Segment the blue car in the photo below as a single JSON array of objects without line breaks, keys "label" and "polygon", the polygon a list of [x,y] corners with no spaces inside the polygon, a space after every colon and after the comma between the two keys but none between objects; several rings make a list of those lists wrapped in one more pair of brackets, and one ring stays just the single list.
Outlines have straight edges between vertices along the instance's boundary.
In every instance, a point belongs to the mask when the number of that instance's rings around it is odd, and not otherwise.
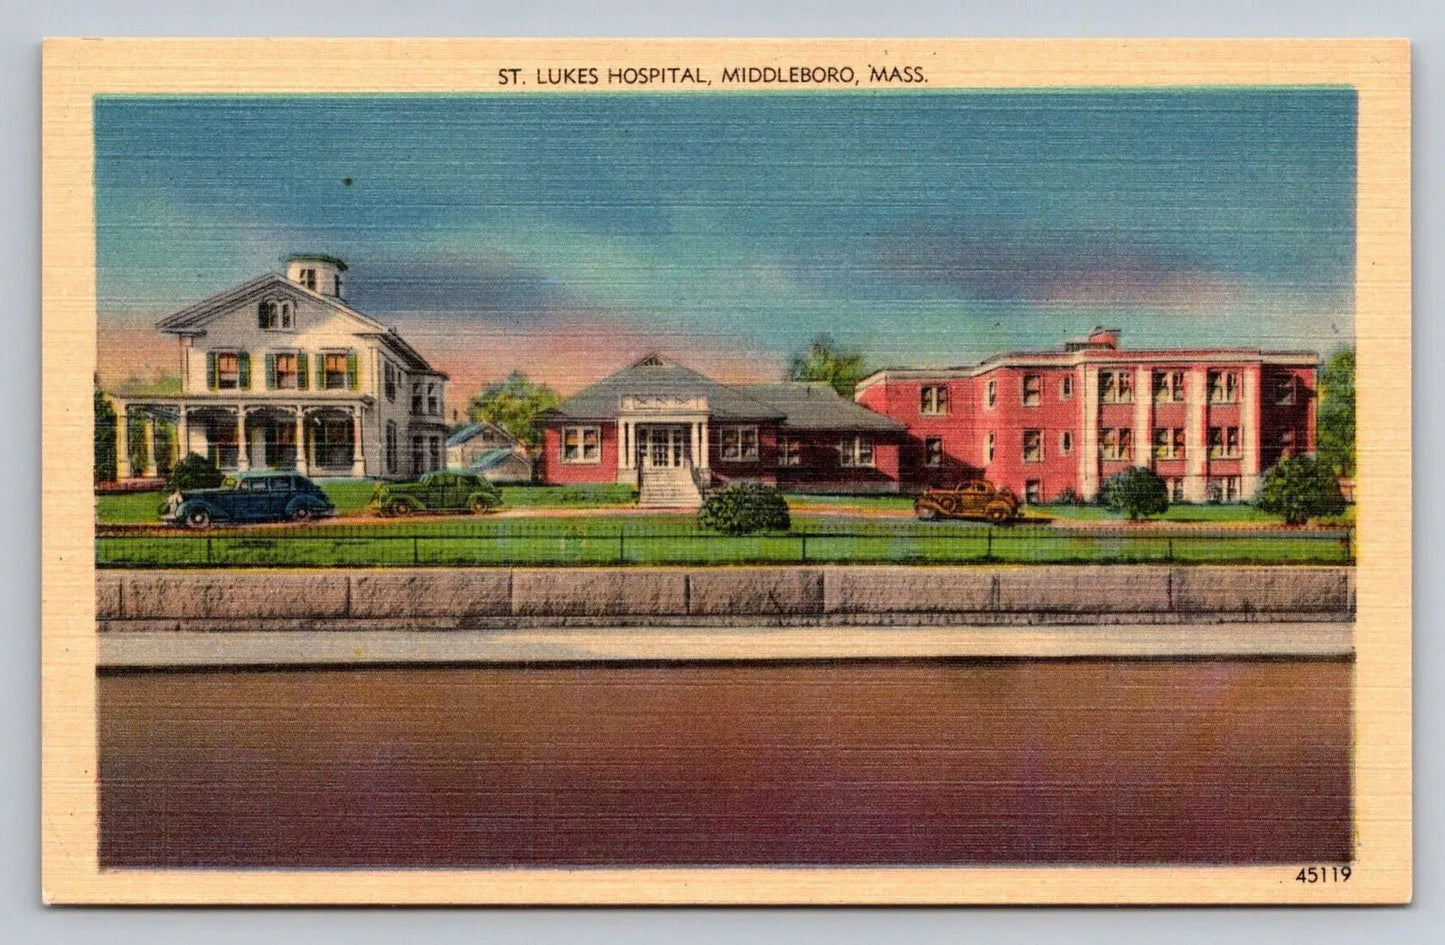
[{"label": "blue car", "polygon": [[289,472],[249,472],[229,477],[218,488],[190,490],[173,494],[161,508],[161,518],[166,523],[204,529],[215,523],[238,523],[288,521],[304,523],[316,518],[335,515],[336,509],[320,487],[304,476]]}]

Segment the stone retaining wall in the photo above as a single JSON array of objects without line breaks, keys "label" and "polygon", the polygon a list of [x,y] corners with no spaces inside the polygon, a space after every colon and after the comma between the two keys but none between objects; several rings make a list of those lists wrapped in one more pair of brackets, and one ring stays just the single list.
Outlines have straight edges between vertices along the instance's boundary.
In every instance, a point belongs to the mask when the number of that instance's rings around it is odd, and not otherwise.
[{"label": "stone retaining wall", "polygon": [[1349,567],[1108,566],[1005,567],[785,566],[709,568],[253,570],[222,571],[104,570],[97,572],[96,607],[101,631],[138,630],[378,629],[395,628],[456,629],[520,626],[877,624],[1111,622],[1349,620],[1355,610],[1355,574]]}]

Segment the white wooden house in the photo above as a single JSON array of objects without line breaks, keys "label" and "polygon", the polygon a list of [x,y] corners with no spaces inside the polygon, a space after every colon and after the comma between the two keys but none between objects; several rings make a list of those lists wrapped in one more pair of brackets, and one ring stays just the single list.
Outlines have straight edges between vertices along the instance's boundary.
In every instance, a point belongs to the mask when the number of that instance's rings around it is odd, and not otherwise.
[{"label": "white wooden house", "polygon": [[[291,256],[285,275],[269,274],[199,302],[161,320],[156,328],[178,338],[179,395],[111,396],[117,413],[118,479],[157,475],[157,423],[174,430],[173,455],[201,454],[224,470],[293,469],[310,476],[404,478],[444,466],[446,377],[392,329],[347,305],[342,294],[345,263],[330,256]],[[142,469],[132,462],[131,426],[144,424]]]}]

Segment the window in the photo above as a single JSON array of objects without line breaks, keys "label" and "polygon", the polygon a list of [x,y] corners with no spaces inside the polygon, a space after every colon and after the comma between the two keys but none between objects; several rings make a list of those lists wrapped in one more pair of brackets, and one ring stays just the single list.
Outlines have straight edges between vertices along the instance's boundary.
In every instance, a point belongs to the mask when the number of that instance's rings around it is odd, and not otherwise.
[{"label": "window", "polygon": [[267,299],[258,303],[258,327],[264,330],[290,330],[294,328],[294,305],[290,300],[284,300]]},{"label": "window", "polygon": [[1101,371],[1099,375],[1100,398],[1102,402],[1108,404],[1133,403],[1133,374],[1129,371]]},{"label": "window", "polygon": [[1022,451],[1023,461],[1033,463],[1042,462],[1044,458],[1042,435],[1040,430],[1024,430],[1022,434]]},{"label": "window", "polygon": [[1073,395],[1073,375],[1065,374],[1060,380],[1060,400],[1070,400]]},{"label": "window", "polygon": [[314,292],[317,288],[317,270],[313,268],[304,268],[299,270],[298,275],[298,282],[307,289]]},{"label": "window", "polygon": [[779,466],[799,466],[801,462],[801,442],[798,437],[784,436],[778,439],[777,461]]},{"label": "window", "polygon": [[421,382],[414,382],[412,386],[411,407],[411,413],[416,416],[422,415],[423,411],[423,388]]},{"label": "window", "polygon": [[848,437],[840,441],[839,447],[840,457],[840,465],[847,467],[870,467],[875,466],[873,441],[870,437]]},{"label": "window", "polygon": [[426,389],[427,413],[434,416],[440,414],[440,403],[437,391],[437,385],[434,383],[428,383]]},{"label": "window", "polygon": [[1182,458],[1184,454],[1184,428],[1170,428],[1160,427],[1153,430],[1153,453],[1155,458],[1170,460]]},{"label": "window", "polygon": [[1208,376],[1208,383],[1211,403],[1234,403],[1238,401],[1239,391],[1239,375],[1237,371],[1209,371]]},{"label": "window", "polygon": [[1171,502],[1180,502],[1184,501],[1184,482],[1182,478],[1176,477],[1166,478],[1166,484]]},{"label": "window", "polygon": [[1295,432],[1292,430],[1285,430],[1280,432],[1278,444],[1282,458],[1287,458],[1294,455],[1295,439]]},{"label": "window", "polygon": [[570,426],[562,428],[561,443],[561,462],[571,464],[594,464],[600,462],[600,426]]},{"label": "window", "polygon": [[992,463],[995,457],[996,434],[991,431],[986,434],[985,442],[984,459],[985,464]]},{"label": "window", "polygon": [[419,475],[426,471],[425,458],[425,437],[418,435],[412,437],[412,447],[411,454],[413,475]]},{"label": "window", "polygon": [[1037,505],[1042,503],[1042,484],[1041,480],[1034,479],[1026,480],[1025,487],[1025,502],[1032,505]]},{"label": "window", "polygon": [[397,379],[398,371],[390,361],[384,361],[384,392],[388,401],[394,402],[396,398]]},{"label": "window", "polygon": [[920,394],[920,415],[944,415],[948,413],[949,393],[947,386],[941,385],[926,385],[921,387]]},{"label": "window", "polygon": [[989,379],[986,384],[986,394],[985,396],[986,406],[991,408],[996,404],[997,394],[997,384],[995,379]]},{"label": "window", "polygon": [[1208,431],[1208,454],[1210,458],[1238,458],[1240,454],[1239,449],[1239,432],[1238,427],[1210,427]]},{"label": "window", "polygon": [[1207,492],[1208,500],[1215,503],[1239,501],[1241,495],[1240,476],[1228,476],[1226,477],[1211,477],[1207,484]]},{"label": "window", "polygon": [[251,385],[249,352],[244,351],[220,351],[207,353],[207,387],[212,390],[249,390]]},{"label": "window", "polygon": [[433,435],[430,439],[430,461],[432,469],[437,469],[442,468],[442,441],[440,435]]},{"label": "window", "polygon": [[342,287],[343,283],[341,277],[338,273],[334,278],[334,295],[338,298],[342,298]]},{"label": "window", "polygon": [[385,428],[385,461],[387,472],[392,475],[397,472],[398,454],[398,444],[397,427],[394,421],[388,421]]},{"label": "window", "polygon": [[1103,459],[1113,461],[1130,460],[1132,452],[1132,431],[1129,427],[1122,428],[1104,428],[1100,430],[1101,453]]},{"label": "window", "polygon": [[1181,402],[1185,399],[1184,388],[1184,371],[1155,371],[1153,375],[1154,399],[1157,403]]},{"label": "window", "polygon": [[924,445],[924,465],[932,467],[941,466],[943,461],[943,441],[941,437],[934,436],[925,438]]},{"label": "window", "polygon": [[321,357],[318,389],[329,390],[355,389],[357,385],[357,360],[354,352],[326,352]]},{"label": "window", "polygon": [[1276,379],[1274,390],[1274,403],[1278,406],[1293,406],[1296,402],[1296,386],[1295,379],[1291,376],[1287,376]]},{"label": "window", "polygon": [[300,385],[300,372],[297,352],[284,352],[282,353],[268,354],[266,358],[267,388],[272,389],[298,389]]},{"label": "window", "polygon": [[753,426],[733,426],[720,428],[720,458],[725,461],[742,462],[757,461],[759,457],[758,428]]},{"label": "window", "polygon": [[1073,443],[1071,431],[1063,431],[1060,435],[1060,454],[1067,455],[1071,454]]},{"label": "window", "polygon": [[1039,406],[1042,399],[1042,376],[1037,374],[1025,374],[1022,380],[1022,405],[1027,406]]}]

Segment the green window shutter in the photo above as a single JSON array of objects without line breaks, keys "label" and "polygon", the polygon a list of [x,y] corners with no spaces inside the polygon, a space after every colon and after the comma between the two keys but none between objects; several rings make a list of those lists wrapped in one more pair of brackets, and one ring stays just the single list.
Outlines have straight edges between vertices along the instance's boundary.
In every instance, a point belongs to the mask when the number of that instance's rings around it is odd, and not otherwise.
[{"label": "green window shutter", "polygon": [[325,389],[325,357],[324,353],[319,353],[316,363],[316,387],[319,391]]},{"label": "green window shutter", "polygon": [[265,357],[266,389],[275,389],[277,385],[276,355],[268,353]]},{"label": "green window shutter", "polygon": [[218,389],[219,383],[217,361],[217,354],[214,352],[207,352],[207,389],[214,390]]},{"label": "green window shutter", "polygon": [[251,386],[251,365],[249,352],[241,351],[238,355],[239,388],[245,390],[249,390]]},{"label": "green window shutter", "polygon": [[347,378],[349,390],[357,390],[359,386],[358,357],[356,352],[353,350],[347,352]]},{"label": "green window shutter", "polygon": [[307,352],[298,352],[297,357],[297,377],[298,389],[305,390],[308,388],[309,380],[309,365]]}]

